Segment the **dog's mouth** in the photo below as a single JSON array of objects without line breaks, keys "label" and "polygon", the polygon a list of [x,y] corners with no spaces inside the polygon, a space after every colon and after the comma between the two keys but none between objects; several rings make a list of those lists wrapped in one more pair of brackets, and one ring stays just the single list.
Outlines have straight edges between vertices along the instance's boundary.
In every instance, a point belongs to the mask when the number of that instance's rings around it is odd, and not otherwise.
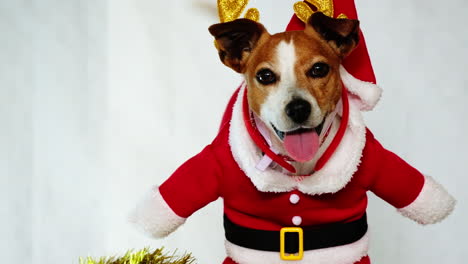
[{"label": "dog's mouth", "polygon": [[323,128],[324,120],[319,125],[314,128],[307,128],[303,127],[293,130],[285,132],[278,129],[272,124],[271,124],[274,130],[277,135],[283,142],[284,147],[289,156],[295,160],[301,162],[305,162],[310,160],[314,157],[318,150],[319,146],[319,136]]},{"label": "dog's mouth", "polygon": [[311,128],[301,127],[297,129],[285,132],[286,131],[281,131],[278,129],[271,123],[271,125],[273,128],[278,137],[283,141],[286,135],[295,135],[303,133],[314,132],[316,132],[319,136],[323,128],[325,119],[319,124],[319,125],[314,128]]}]

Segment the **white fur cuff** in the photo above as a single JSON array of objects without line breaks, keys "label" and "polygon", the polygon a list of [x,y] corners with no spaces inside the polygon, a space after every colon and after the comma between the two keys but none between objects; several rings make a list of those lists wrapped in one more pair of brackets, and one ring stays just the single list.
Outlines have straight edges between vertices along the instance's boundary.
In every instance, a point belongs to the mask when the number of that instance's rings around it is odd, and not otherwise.
[{"label": "white fur cuff", "polygon": [[129,221],[146,234],[156,238],[160,238],[165,237],[174,231],[187,220],[175,214],[160,194],[158,186],[155,186],[148,192],[144,196],[141,200],[129,215]]},{"label": "white fur cuff", "polygon": [[444,187],[435,181],[432,177],[426,176],[424,185],[416,200],[407,206],[398,210],[403,215],[423,225],[432,224],[442,221],[446,217],[453,211],[456,201],[445,189]]}]

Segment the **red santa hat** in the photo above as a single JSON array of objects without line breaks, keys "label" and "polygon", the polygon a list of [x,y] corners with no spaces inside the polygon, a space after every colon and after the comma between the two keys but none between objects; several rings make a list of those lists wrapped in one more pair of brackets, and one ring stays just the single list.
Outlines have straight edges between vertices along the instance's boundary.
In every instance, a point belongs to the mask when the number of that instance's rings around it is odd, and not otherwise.
[{"label": "red santa hat", "polygon": [[[351,95],[358,97],[361,106],[361,110],[366,111],[372,110],[380,98],[382,92],[381,88],[376,85],[376,80],[362,31],[360,33],[360,42],[353,52],[344,59],[341,71],[341,76],[344,84]],[[287,26],[286,31],[301,30],[305,29],[305,24],[302,20],[308,19],[308,12],[320,11],[327,15],[337,18],[341,18],[358,19],[357,13],[354,0],[305,0],[307,1],[295,3],[295,13]]]}]

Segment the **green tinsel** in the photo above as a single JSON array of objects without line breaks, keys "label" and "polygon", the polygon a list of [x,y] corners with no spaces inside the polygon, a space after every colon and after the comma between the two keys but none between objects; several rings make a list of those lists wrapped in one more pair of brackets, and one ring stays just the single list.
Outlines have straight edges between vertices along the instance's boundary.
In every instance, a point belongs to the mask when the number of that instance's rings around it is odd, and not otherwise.
[{"label": "green tinsel", "polygon": [[175,256],[175,252],[171,255],[163,254],[163,248],[158,249],[151,251],[147,248],[137,251],[128,251],[124,256],[120,257],[102,257],[98,259],[94,259],[90,257],[84,258],[79,258],[79,264],[194,264],[195,259],[190,254],[186,254],[180,257]]}]

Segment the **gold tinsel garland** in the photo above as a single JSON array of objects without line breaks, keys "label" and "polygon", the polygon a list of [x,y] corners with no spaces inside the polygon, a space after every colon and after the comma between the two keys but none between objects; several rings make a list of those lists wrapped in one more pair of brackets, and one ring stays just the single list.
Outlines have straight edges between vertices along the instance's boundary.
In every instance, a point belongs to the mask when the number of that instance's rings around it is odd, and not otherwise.
[{"label": "gold tinsel garland", "polygon": [[195,259],[189,254],[185,254],[182,256],[176,256],[176,251],[172,254],[167,254],[163,252],[164,248],[157,249],[152,251],[147,248],[137,251],[129,251],[124,255],[120,257],[103,257],[96,259],[90,257],[84,258],[79,258],[79,264],[195,264]]}]

